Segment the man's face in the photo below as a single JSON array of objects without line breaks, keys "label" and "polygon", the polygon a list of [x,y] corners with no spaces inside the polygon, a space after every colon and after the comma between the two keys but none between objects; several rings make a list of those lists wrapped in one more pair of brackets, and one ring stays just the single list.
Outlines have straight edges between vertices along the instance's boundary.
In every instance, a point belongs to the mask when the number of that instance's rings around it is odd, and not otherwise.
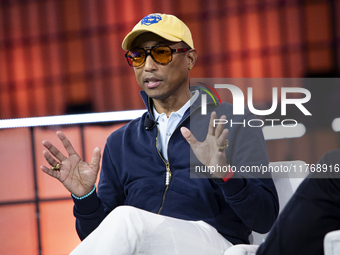
[{"label": "man's face", "polygon": [[[164,64],[160,64],[154,61],[151,56],[147,56],[145,63],[142,66],[134,68],[137,81],[139,85],[148,95],[150,97],[157,100],[165,100],[172,96],[175,98],[182,93],[187,93],[188,89],[188,74],[190,58],[190,54],[188,51],[183,53],[173,53],[172,60],[170,63]],[[141,48],[159,45],[162,46],[169,46],[173,49],[183,48],[186,47],[182,42],[171,42],[153,33],[143,33],[134,40],[131,48]]]}]

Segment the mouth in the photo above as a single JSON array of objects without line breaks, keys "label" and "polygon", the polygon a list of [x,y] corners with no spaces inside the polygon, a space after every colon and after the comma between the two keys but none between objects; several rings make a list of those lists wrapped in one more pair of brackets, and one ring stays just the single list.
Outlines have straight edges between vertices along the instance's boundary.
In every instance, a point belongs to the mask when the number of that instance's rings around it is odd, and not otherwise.
[{"label": "mouth", "polygon": [[162,81],[161,79],[154,77],[145,77],[143,81],[147,88],[154,88],[158,86]]}]

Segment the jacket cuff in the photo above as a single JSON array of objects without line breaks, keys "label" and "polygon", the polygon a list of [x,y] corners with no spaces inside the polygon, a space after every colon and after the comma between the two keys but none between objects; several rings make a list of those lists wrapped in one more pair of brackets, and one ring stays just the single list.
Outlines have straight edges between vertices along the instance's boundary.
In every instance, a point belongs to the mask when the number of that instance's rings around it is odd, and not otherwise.
[{"label": "jacket cuff", "polygon": [[82,199],[78,199],[72,196],[72,198],[74,202],[74,208],[77,213],[82,215],[86,215],[91,214],[98,210],[98,209],[100,206],[100,201],[95,191],[88,196]]},{"label": "jacket cuff", "polygon": [[225,182],[232,178],[232,177],[234,174],[235,173],[231,171],[229,172],[225,175],[226,176],[221,179]]},{"label": "jacket cuff", "polygon": [[228,181],[225,181],[217,184],[222,188],[222,189],[225,196],[230,197],[231,197],[237,194],[245,187],[246,183],[246,182],[243,178],[239,177],[236,177],[235,179],[236,172],[233,177],[233,178],[228,179]]}]

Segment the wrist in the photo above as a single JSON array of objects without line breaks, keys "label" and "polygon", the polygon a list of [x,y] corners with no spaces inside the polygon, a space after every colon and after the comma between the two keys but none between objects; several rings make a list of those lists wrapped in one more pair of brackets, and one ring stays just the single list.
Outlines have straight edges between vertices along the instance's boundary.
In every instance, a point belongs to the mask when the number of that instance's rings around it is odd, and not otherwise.
[{"label": "wrist", "polygon": [[91,195],[91,194],[95,192],[96,188],[96,185],[94,185],[93,189],[88,193],[83,196],[81,196],[79,197],[73,194],[71,194],[73,198],[74,197],[76,199],[81,200],[86,198]]},{"label": "wrist", "polygon": [[231,171],[229,172],[222,177],[218,177],[213,174],[213,177],[216,182],[221,183],[225,182],[232,178],[232,177],[234,173],[234,172]]}]

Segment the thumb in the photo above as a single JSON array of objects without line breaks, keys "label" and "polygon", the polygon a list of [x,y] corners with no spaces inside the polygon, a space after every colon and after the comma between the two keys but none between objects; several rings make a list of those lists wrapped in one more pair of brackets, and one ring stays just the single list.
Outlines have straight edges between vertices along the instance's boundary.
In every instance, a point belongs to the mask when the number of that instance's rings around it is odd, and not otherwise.
[{"label": "thumb", "polygon": [[189,144],[190,142],[191,133],[189,129],[185,127],[181,127],[181,128],[180,130],[183,136],[187,141]]},{"label": "thumb", "polygon": [[93,152],[92,158],[91,160],[91,164],[95,166],[99,169],[99,167],[101,156],[101,152],[100,154],[101,149],[98,147],[96,147]]},{"label": "thumb", "polygon": [[197,139],[194,136],[189,129],[185,127],[181,127],[181,129],[180,130],[183,136],[190,145],[192,146],[198,143]]}]

